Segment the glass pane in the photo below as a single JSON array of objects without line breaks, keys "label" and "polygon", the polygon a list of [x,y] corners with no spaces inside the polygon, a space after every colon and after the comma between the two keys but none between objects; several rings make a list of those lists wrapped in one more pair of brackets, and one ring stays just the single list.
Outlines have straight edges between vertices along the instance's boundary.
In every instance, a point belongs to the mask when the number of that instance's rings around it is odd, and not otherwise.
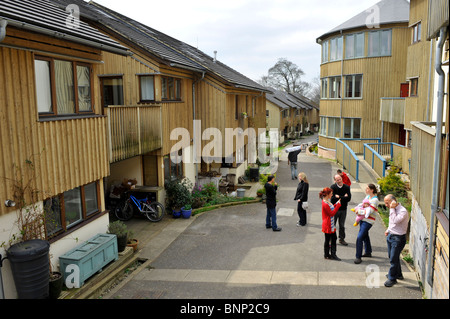
[{"label": "glass pane", "polygon": [[354,53],[354,48],[355,44],[354,42],[355,36],[353,35],[348,35],[350,36],[346,36],[346,53],[345,57],[348,58],[352,58],[355,56]]},{"label": "glass pane", "polygon": [[76,223],[82,220],[82,208],[81,195],[80,188],[78,187],[71,190],[64,192],[64,200],[65,214],[66,226],[67,228]]},{"label": "glass pane", "polygon": [[176,99],[181,99],[181,80],[177,79],[179,80],[176,80]]},{"label": "glass pane", "polygon": [[99,211],[98,207],[97,190],[97,182],[96,184],[95,182],[84,186],[85,197],[86,211],[86,215],[90,215],[91,214]]},{"label": "glass pane", "polygon": [[370,32],[369,34],[368,53],[369,56],[378,56],[379,37],[379,32]]},{"label": "glass pane", "polygon": [[161,80],[162,92],[162,97],[163,99],[167,99],[168,98],[167,91],[167,80],[166,78],[162,78]]},{"label": "glass pane", "polygon": [[90,68],[86,66],[77,66],[77,75],[78,95],[79,111],[92,111],[91,94]]},{"label": "glass pane", "polygon": [[337,37],[337,49],[336,56],[338,60],[340,60],[342,59],[343,51],[343,37],[339,37],[338,39]]},{"label": "glass pane", "polygon": [[362,75],[356,75],[355,78],[355,82],[354,89],[355,87],[354,97],[362,97]]},{"label": "glass pane", "polygon": [[346,92],[345,97],[351,98],[352,96],[353,98],[353,76],[346,76]]},{"label": "glass pane", "polygon": [[352,123],[352,119],[344,119],[344,138],[352,138],[351,133],[351,132],[352,126],[351,128]]},{"label": "glass pane", "polygon": [[45,113],[52,112],[51,87],[50,66],[50,62],[41,60],[35,60],[35,75],[36,91],[38,111],[40,113]]},{"label": "glass pane", "polygon": [[355,57],[363,57],[364,55],[365,39],[365,35],[364,33],[356,34]]},{"label": "glass pane", "polygon": [[141,92],[141,99],[144,101],[152,101],[155,99],[154,96],[154,77],[152,76],[142,76],[141,78],[140,76]]},{"label": "glass pane", "polygon": [[110,105],[124,105],[123,92],[123,83],[122,78],[102,78],[103,94],[103,106],[106,107]]},{"label": "glass pane", "polygon": [[386,56],[391,54],[391,30],[387,30],[385,31],[381,31],[381,34],[380,55]]},{"label": "glass pane", "polygon": [[356,118],[354,119],[353,120],[353,137],[351,138],[361,138],[361,119],[357,118]]},{"label": "glass pane", "polygon": [[61,211],[60,200],[59,196],[49,199],[44,201],[44,207],[45,219],[47,235],[49,237],[61,230],[62,230],[61,217]]},{"label": "glass pane", "polygon": [[72,62],[64,61],[54,60],[55,74],[56,98],[57,107],[58,114],[75,114],[74,88],[73,77],[73,73]]}]

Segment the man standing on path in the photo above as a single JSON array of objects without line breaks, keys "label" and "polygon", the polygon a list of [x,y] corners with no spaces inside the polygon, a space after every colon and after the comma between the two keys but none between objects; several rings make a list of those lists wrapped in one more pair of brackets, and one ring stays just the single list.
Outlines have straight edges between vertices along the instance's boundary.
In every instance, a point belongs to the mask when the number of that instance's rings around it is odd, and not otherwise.
[{"label": "man standing on path", "polygon": [[388,280],[383,284],[387,287],[391,287],[397,283],[397,279],[403,279],[400,260],[400,255],[406,243],[406,235],[409,219],[408,211],[399,202],[398,204],[393,194],[389,194],[384,197],[384,203],[389,209],[389,224],[388,228],[385,232],[387,239],[388,256],[390,260],[390,268],[387,276]]},{"label": "man standing on path", "polygon": [[338,202],[339,198],[341,201],[341,206],[335,216],[335,221],[336,225],[339,225],[339,243],[345,246],[349,245],[345,240],[345,221],[346,219],[348,202],[351,200],[351,196],[350,187],[343,183],[342,177],[337,173],[334,178],[335,182],[330,188],[333,190],[333,195],[331,199],[331,202],[333,205]]},{"label": "man standing on path", "polygon": [[269,175],[271,176],[268,176],[267,182],[264,187],[265,187],[266,193],[266,205],[267,209],[266,222],[266,228],[272,228],[274,232],[275,231],[282,231],[280,230],[282,229],[277,226],[276,217],[276,201],[277,183],[275,182],[275,178],[273,175]]},{"label": "man standing on path", "polygon": [[296,180],[298,175],[297,174],[297,167],[298,155],[301,151],[301,148],[298,148],[300,149],[288,153],[288,165],[290,165],[291,171],[291,178],[292,180]]}]

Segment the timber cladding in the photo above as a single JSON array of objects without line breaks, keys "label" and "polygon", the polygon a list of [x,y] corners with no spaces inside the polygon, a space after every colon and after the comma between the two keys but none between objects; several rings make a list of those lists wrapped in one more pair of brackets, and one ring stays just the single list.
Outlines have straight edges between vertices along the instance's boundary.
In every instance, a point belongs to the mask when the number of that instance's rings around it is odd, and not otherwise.
[{"label": "timber cladding", "polygon": [[[406,69],[407,49],[410,39],[410,30],[404,25],[393,24],[392,26],[387,25],[386,29],[392,29],[392,44],[391,55],[378,57],[365,57],[322,63],[320,71],[320,78],[339,77],[347,75],[362,75],[362,98],[335,98],[321,99],[320,104],[320,116],[347,118],[361,118],[361,137],[366,138],[377,137],[381,135],[380,106],[380,98],[385,97],[400,97],[400,83],[405,82],[406,76]],[[389,133],[387,129],[384,133],[386,140],[396,136],[399,133],[395,131]],[[343,33],[343,35],[355,33],[363,31],[368,29],[354,29]],[[345,78],[341,83],[341,94],[345,95]],[[368,42],[368,35],[365,38],[365,49],[367,54]],[[341,132],[343,132],[343,122],[341,119]],[[326,147],[334,148],[330,143]],[[345,42],[343,49],[345,53]]]},{"label": "timber cladding", "polygon": [[[102,178],[109,174],[109,164],[107,156],[107,150],[106,117],[94,114],[90,117],[74,118],[62,120],[52,119],[40,120],[38,115],[35,88],[34,65],[34,54],[29,51],[10,48],[0,47],[0,142],[3,147],[0,157],[0,199],[14,199],[12,189],[13,181],[18,179],[17,174],[22,175],[25,181],[35,176],[35,182],[33,188],[39,190],[38,201]],[[6,208],[3,202],[0,206],[0,216],[14,209]],[[97,93],[93,100],[96,106],[99,102],[99,98]],[[33,170],[27,169],[31,166],[27,162],[33,164]]]}]

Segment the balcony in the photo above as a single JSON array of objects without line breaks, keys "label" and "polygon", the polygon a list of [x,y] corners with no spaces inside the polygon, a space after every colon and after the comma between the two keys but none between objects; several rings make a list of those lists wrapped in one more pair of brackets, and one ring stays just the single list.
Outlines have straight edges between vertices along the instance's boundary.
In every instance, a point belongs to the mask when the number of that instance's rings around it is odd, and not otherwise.
[{"label": "balcony", "polygon": [[404,124],[405,118],[405,98],[381,98],[380,105],[380,121],[388,122],[393,123],[400,124]]},{"label": "balcony", "polygon": [[162,147],[161,109],[160,105],[153,106],[110,106],[105,110],[108,118],[109,148],[109,161],[112,163],[156,150]]}]

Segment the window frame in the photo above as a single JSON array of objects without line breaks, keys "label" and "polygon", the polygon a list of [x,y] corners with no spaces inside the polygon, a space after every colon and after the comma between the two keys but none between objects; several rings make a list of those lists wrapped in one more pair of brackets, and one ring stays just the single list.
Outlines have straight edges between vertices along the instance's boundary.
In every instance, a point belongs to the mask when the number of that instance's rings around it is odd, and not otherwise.
[{"label": "window frame", "polygon": [[[343,118],[343,137],[346,138],[361,138],[361,134],[362,120],[361,118]],[[355,130],[354,131],[355,125],[355,120],[359,120],[359,127],[358,132],[359,130],[359,136],[356,137],[354,136]],[[346,136],[346,127],[347,121],[350,121],[350,136]]]},{"label": "window frame", "polygon": [[[365,36],[366,32],[357,32],[359,33],[354,33],[346,35],[345,38],[345,59],[351,59],[364,58],[365,56]],[[357,55],[357,45],[359,42],[357,41],[359,36],[362,36],[362,47],[363,51],[361,55]],[[348,56],[348,48],[350,47],[348,44],[348,38],[352,38],[353,43],[352,44],[352,56]]]},{"label": "window frame", "polygon": [[[344,75],[345,84],[344,87],[344,98],[347,99],[362,99],[363,97],[363,74],[346,74],[348,75]],[[360,77],[360,81],[361,85],[360,86],[360,96],[355,96],[356,82],[356,77]],[[351,96],[348,96],[347,84],[348,82],[348,77],[352,77],[352,85]]]},{"label": "window frame", "polygon": [[[119,105],[124,106],[125,104],[125,96],[124,87],[123,83],[124,83],[123,75],[114,75],[108,76],[110,75],[107,75],[103,76],[98,77],[100,78],[101,100],[101,102],[102,108],[106,108],[110,106],[111,105]],[[121,93],[122,100],[122,104],[113,104],[105,105],[104,83],[104,81],[105,79],[120,79],[122,82],[122,95]]]},{"label": "window frame", "polygon": [[[95,114],[94,95],[93,66],[88,63],[74,60],[62,59],[38,55],[34,55],[34,61],[45,61],[49,62],[50,81],[51,97],[51,112],[39,112],[38,99],[36,93],[36,109],[40,118],[57,117],[72,117]],[[74,113],[68,113],[58,114],[58,110],[56,89],[55,61],[59,61],[70,62],[72,69],[72,78],[73,82],[72,91],[74,99]],[[91,103],[91,110],[85,111],[80,111],[78,85],[77,66],[89,67],[89,76]],[[36,71],[35,64],[33,64],[33,68],[35,83],[35,88],[37,91],[36,78]]]},{"label": "window frame", "polygon": [[[342,96],[342,81],[341,76],[333,76],[328,78],[329,80],[329,99],[340,99]],[[335,91],[334,88],[334,83],[338,83],[338,87]]]},{"label": "window frame", "polygon": [[[392,54],[392,29],[381,29],[383,30],[369,31],[368,38],[367,58],[368,57],[380,57],[391,56]],[[388,48],[389,46],[389,51],[387,54],[382,52],[381,47],[382,49],[383,36],[382,38],[383,33],[386,33],[389,32],[389,41]],[[377,35],[377,39],[375,39],[377,43],[377,44],[373,46],[378,50],[372,52],[371,49],[371,36],[374,36],[375,34]]]},{"label": "window frame", "polygon": [[[164,101],[182,101],[182,80],[183,79],[170,76],[161,76],[161,100]],[[173,98],[171,98],[171,92],[173,89]],[[170,81],[174,81],[171,84]],[[172,84],[173,86],[170,85]]]},{"label": "window frame", "polygon": [[419,78],[417,77],[413,78],[410,78],[409,81],[409,97],[418,97],[418,84]]},{"label": "window frame", "polygon": [[[47,205],[48,201],[57,201],[59,210],[58,215],[60,224],[58,226],[57,230],[49,234],[48,231],[48,225],[46,222],[46,236],[48,239],[56,237],[63,236],[75,229],[77,225],[81,224],[88,221],[96,216],[101,215],[100,184],[98,180],[81,186],[79,186],[52,197],[45,199],[43,202],[44,211],[46,215],[46,220],[48,220],[48,216]],[[64,194],[70,191],[77,190],[75,189],[79,188],[81,203],[81,218],[73,223],[67,224],[66,215],[66,209],[65,205]],[[86,194],[86,187],[95,183],[95,193],[97,201],[97,209],[89,211],[87,211]]]},{"label": "window frame", "polygon": [[418,22],[411,26],[412,32],[412,39],[411,44],[413,44],[421,42],[421,32],[422,34],[421,25],[421,21]]},{"label": "window frame", "polygon": [[[156,100],[156,94],[155,85],[156,79],[155,75],[151,74],[140,74],[139,76],[138,74],[139,90],[139,99],[140,103],[146,103],[155,102]],[[153,81],[153,99],[143,99],[142,88],[142,78],[145,77],[151,77]]]}]

